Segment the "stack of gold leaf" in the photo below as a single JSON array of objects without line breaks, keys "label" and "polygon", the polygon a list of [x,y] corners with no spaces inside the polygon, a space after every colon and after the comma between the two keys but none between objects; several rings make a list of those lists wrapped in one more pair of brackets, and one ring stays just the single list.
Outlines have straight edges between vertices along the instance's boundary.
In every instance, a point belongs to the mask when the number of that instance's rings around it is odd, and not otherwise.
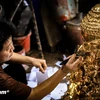
[{"label": "stack of gold leaf", "polygon": [[90,41],[96,39],[98,39],[99,38],[100,40],[100,4],[98,4],[94,6],[83,19],[81,25],[83,36],[85,37],[86,41]]},{"label": "stack of gold leaf", "polygon": [[76,53],[77,56],[83,56],[83,61],[79,66],[77,71],[72,73],[68,76],[66,76],[70,83],[68,86],[68,90],[66,92],[64,96],[62,96],[62,100],[100,100],[100,34],[99,36],[100,30],[100,4],[96,4],[98,5],[95,5],[83,19],[81,25],[83,33],[88,37],[87,41],[83,42],[83,44],[79,46],[78,47],[75,53]]}]

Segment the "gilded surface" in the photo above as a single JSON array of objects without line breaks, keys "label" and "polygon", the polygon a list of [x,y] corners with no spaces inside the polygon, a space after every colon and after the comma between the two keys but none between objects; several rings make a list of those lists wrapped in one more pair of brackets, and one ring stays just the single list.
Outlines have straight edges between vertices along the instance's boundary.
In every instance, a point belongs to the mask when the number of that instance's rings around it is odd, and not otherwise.
[{"label": "gilded surface", "polygon": [[83,19],[81,25],[82,30],[84,34],[83,35],[85,34],[86,37],[85,37],[87,41],[90,41],[96,39],[100,39],[100,4],[98,4],[94,6]]},{"label": "gilded surface", "polygon": [[[100,39],[97,40],[94,40],[90,42],[84,42],[80,47],[79,45],[78,49],[76,53],[78,57],[79,56],[82,55],[84,60],[79,66],[79,68],[77,72],[70,73],[72,74],[66,78],[69,79],[70,82],[68,90],[63,98],[65,100],[93,100],[100,99]],[[66,98],[68,99],[65,99]]]},{"label": "gilded surface", "polygon": [[86,40],[82,45],[78,46],[78,47],[75,53],[76,53],[77,56],[82,56],[84,60],[83,61],[79,66],[79,69],[75,72],[71,73],[70,76],[66,76],[67,79],[69,79],[70,83],[68,87],[68,91],[66,91],[65,95],[61,98],[64,100],[99,100],[100,98],[100,4],[96,4],[83,19],[81,25],[82,30],[84,39]]}]

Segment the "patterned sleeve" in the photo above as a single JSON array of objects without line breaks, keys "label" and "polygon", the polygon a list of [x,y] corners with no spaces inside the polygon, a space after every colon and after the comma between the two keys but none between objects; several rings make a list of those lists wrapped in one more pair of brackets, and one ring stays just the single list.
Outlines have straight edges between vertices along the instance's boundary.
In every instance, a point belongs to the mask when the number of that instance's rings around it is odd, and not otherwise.
[{"label": "patterned sleeve", "polygon": [[[3,100],[5,100],[6,97],[7,99],[8,100],[26,100],[28,97],[31,91],[31,88],[28,86],[22,83],[15,80],[4,72],[1,67],[0,69],[0,98],[1,96]],[[8,91],[6,92],[1,92],[3,91]]]}]

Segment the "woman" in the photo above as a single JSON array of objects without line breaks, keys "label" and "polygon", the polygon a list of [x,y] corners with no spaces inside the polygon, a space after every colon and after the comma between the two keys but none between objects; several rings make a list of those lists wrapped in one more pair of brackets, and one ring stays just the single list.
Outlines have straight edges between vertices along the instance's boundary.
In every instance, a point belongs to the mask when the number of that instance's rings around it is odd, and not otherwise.
[{"label": "woman", "polygon": [[[81,63],[82,59],[82,57],[80,57],[77,59],[75,59],[76,55],[74,53],[70,58],[68,62],[64,65],[63,65],[61,69],[59,69],[56,73],[46,80],[40,84],[36,87],[35,88],[31,88],[28,86],[23,82],[17,78],[12,76],[15,73],[11,74],[10,75],[9,70],[4,72],[4,71],[1,66],[0,69],[0,91],[5,91],[9,90],[10,91],[5,94],[0,94],[0,98],[2,98],[4,100],[8,99],[11,100],[41,100],[41,99],[52,91],[66,75],[68,73],[76,70],[79,63]],[[39,68],[42,73],[44,73],[47,67],[46,62],[45,60],[33,58],[28,56],[23,56],[19,54],[13,52],[14,48],[12,41],[12,35],[10,35],[14,33],[14,28],[13,28],[11,23],[0,21],[0,61],[1,65],[5,62],[12,64],[13,70],[16,66],[17,75],[14,76],[17,76],[19,74],[19,79],[21,75],[17,69],[17,66],[19,69],[19,65],[17,64],[25,64],[35,66]],[[11,72],[13,72],[12,68],[10,71]],[[23,75],[22,79],[24,77]],[[22,67],[21,65],[20,67]]]}]

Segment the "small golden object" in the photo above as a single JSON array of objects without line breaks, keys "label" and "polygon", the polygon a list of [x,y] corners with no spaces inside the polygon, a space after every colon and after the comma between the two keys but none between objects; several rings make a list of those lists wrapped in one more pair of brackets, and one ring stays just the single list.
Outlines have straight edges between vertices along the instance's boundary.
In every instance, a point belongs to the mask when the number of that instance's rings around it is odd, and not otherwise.
[{"label": "small golden object", "polygon": [[82,20],[81,27],[81,29],[83,33],[83,37],[84,37],[86,41],[90,41],[96,39],[100,39],[100,4],[98,4],[94,6]]}]

